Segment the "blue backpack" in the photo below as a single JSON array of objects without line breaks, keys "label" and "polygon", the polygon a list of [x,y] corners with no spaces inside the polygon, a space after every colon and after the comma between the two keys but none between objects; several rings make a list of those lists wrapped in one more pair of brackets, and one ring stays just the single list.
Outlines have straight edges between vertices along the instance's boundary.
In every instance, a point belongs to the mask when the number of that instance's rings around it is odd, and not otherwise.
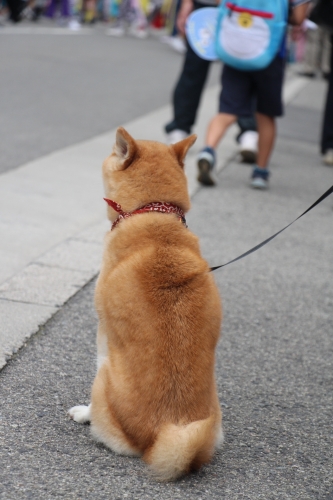
[{"label": "blue backpack", "polygon": [[215,42],[217,55],[228,65],[240,70],[249,71],[262,69],[268,66],[284,45],[284,39],[287,23],[289,1],[285,0],[222,0],[219,8]]}]

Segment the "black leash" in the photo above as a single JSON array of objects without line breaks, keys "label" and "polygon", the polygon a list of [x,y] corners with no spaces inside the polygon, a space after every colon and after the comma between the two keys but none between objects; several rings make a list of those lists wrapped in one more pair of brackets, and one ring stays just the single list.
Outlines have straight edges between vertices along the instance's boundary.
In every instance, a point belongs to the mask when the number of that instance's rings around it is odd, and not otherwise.
[{"label": "black leash", "polygon": [[270,237],[241,255],[234,259],[222,265],[217,266],[210,268],[210,271],[214,271],[220,268],[224,267],[245,257],[249,255],[264,246],[289,227],[295,222],[319,204],[330,195],[333,191],[333,184],[322,196],[297,218],[282,229]]}]

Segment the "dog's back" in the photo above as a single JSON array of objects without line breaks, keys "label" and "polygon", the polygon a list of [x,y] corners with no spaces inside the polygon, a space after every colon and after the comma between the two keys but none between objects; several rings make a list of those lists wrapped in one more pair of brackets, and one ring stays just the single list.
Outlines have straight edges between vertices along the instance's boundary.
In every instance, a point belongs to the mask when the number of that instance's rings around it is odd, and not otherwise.
[{"label": "dog's back", "polygon": [[[96,306],[100,321],[98,340],[100,351],[106,350],[93,386],[91,415],[92,431],[96,438],[120,453],[143,455],[159,478],[165,480],[174,479],[180,475],[209,461],[221,434],[221,418],[214,378],[214,352],[219,335],[221,320],[221,307],[218,291],[206,262],[201,256],[197,239],[174,214],[151,213],[132,216],[121,222],[106,237],[103,265],[96,289]],[[189,206],[185,177],[182,168],[184,156],[193,139],[189,138],[174,147],[134,141],[125,131],[120,130],[113,156],[104,165],[104,178],[107,197],[113,197],[128,213],[147,203],[159,201],[177,203],[185,212]],[[116,168],[124,156],[125,169]],[[114,220],[117,214],[109,208],[109,217]],[[153,193],[146,185],[154,183]],[[142,200],[132,201],[139,196],[140,188]]]}]

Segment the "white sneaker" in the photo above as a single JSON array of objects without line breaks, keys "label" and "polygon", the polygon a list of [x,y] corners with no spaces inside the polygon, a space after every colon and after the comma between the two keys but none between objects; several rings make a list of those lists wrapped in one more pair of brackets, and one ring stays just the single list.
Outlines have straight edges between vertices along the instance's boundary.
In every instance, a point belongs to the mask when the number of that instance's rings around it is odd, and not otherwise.
[{"label": "white sneaker", "polygon": [[181,141],[187,137],[189,137],[188,136],[187,132],[184,131],[179,129],[175,129],[167,134],[167,144],[169,145],[174,144]]},{"label": "white sneaker", "polygon": [[169,43],[172,48],[177,52],[181,54],[183,54],[186,52],[187,48],[183,38],[176,36],[175,37],[171,37],[171,39]]},{"label": "white sneaker", "polygon": [[119,37],[124,36],[125,34],[125,30],[123,26],[115,26],[110,28],[106,31],[106,35],[110,36]]},{"label": "white sneaker", "polygon": [[240,149],[240,153],[243,162],[248,163],[255,163],[257,158],[258,146],[258,133],[255,131],[245,131],[239,138]]},{"label": "white sneaker", "polygon": [[129,32],[129,34],[137,38],[142,39],[146,39],[149,35],[148,31],[145,27],[133,26],[135,27],[130,27]]},{"label": "white sneaker", "polygon": [[81,24],[75,19],[71,19],[68,24],[68,28],[73,31],[77,31],[81,29]]},{"label": "white sneaker", "polygon": [[328,149],[325,154],[323,160],[325,164],[329,166],[333,166],[333,149]]},{"label": "white sneaker", "polygon": [[198,175],[197,179],[202,185],[207,186],[215,186],[216,183],[212,175],[213,170],[216,160],[216,155],[213,148],[206,147],[201,150],[197,156]]},{"label": "white sneaker", "polygon": [[187,49],[186,44],[183,38],[178,36],[169,36],[163,35],[165,36],[160,37],[160,41],[167,44],[171,47],[177,52],[183,54],[185,53]]}]

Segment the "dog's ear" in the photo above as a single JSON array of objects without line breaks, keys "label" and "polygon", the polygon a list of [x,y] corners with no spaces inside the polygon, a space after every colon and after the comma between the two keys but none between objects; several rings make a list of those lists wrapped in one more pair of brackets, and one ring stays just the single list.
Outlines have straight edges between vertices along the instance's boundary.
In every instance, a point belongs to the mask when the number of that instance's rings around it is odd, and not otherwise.
[{"label": "dog's ear", "polygon": [[181,141],[174,144],[170,146],[174,152],[177,158],[178,162],[183,169],[184,165],[184,160],[189,149],[194,143],[196,141],[197,137],[194,133],[192,135],[186,138]]},{"label": "dog's ear", "polygon": [[119,170],[123,170],[127,168],[132,162],[136,153],[137,149],[137,145],[135,141],[127,131],[122,127],[118,127],[116,134],[116,141],[113,149],[113,153],[115,154],[118,160],[117,166]]}]

